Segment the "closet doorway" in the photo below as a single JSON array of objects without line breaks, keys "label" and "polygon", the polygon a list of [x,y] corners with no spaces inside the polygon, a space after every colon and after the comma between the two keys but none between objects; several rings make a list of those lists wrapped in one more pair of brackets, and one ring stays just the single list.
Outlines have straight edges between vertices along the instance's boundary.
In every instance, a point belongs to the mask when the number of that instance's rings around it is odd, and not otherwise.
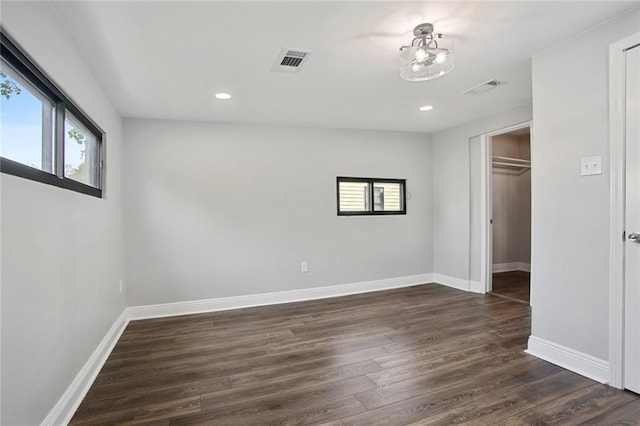
[{"label": "closet doorway", "polygon": [[530,122],[484,135],[484,145],[486,154],[484,172],[485,181],[483,185],[485,189],[483,200],[485,214],[483,238],[484,242],[484,277],[486,291],[497,296],[528,304],[530,303],[531,226],[531,139]]}]

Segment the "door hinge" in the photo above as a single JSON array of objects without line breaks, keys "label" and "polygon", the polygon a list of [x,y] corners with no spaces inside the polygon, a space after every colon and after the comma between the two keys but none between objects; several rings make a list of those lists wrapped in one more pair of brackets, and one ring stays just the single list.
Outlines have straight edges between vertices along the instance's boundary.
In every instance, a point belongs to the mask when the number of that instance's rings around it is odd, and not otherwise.
[{"label": "door hinge", "polygon": [[626,241],[626,231],[623,231],[622,234],[622,240],[623,242]]}]

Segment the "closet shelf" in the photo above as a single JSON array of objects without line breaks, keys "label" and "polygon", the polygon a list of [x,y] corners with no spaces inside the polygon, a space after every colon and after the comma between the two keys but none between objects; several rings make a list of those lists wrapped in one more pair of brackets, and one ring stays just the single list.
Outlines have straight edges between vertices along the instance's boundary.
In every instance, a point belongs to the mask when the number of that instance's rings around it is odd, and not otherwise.
[{"label": "closet shelf", "polygon": [[492,165],[495,167],[502,168],[531,169],[531,161],[523,159],[497,156],[492,156]]}]

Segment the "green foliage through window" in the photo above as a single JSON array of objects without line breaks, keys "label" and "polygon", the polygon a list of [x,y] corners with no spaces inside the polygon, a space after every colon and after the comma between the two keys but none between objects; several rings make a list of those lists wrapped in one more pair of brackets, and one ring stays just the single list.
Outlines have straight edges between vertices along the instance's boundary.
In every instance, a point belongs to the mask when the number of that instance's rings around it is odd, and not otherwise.
[{"label": "green foliage through window", "polygon": [[5,97],[8,101],[11,97],[11,95],[15,93],[17,95],[21,93],[21,89],[16,82],[3,71],[0,71],[0,95]]}]

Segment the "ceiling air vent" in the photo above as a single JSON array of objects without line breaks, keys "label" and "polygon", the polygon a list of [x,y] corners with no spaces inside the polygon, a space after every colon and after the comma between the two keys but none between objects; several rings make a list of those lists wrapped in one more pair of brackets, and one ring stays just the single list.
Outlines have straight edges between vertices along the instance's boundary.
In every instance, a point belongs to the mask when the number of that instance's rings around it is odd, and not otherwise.
[{"label": "ceiling air vent", "polygon": [[502,85],[504,83],[495,79],[490,80],[477,85],[461,93],[464,94],[476,95],[484,93],[488,91],[496,88]]},{"label": "ceiling air vent", "polygon": [[289,49],[283,48],[280,52],[278,57],[271,71],[294,73],[299,71],[309,58],[311,52],[297,49]]}]

